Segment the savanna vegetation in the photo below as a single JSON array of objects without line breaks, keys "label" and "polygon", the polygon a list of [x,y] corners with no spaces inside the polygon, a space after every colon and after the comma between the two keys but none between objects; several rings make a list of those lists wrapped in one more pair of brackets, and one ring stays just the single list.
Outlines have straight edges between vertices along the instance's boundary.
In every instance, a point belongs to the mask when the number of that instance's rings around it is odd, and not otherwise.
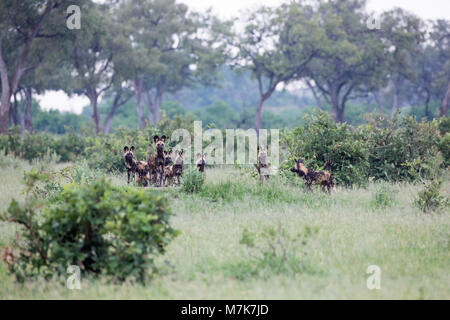
[{"label": "savanna vegetation", "polygon": [[[1,87],[0,114],[0,298],[67,298],[290,299],[308,298],[449,299],[450,227],[449,205],[450,121],[446,114],[450,98],[450,24],[448,20],[425,21],[402,9],[383,12],[379,28],[368,27],[369,13],[363,0],[294,1],[274,7],[259,7],[237,20],[224,21],[209,13],[194,12],[186,5],[174,0],[73,1],[59,0],[19,1],[0,1],[0,65]],[[217,128],[223,132],[228,128],[280,128],[280,164],[263,184],[254,166],[235,163],[231,165],[207,164],[205,174],[196,169],[194,153],[185,162],[181,184],[158,188],[128,183],[123,151],[125,146],[134,146],[134,158],[144,160],[155,135],[166,135],[165,150],[170,151],[178,142],[170,139],[175,130],[184,129],[193,136],[195,120],[202,120],[203,129]],[[43,110],[35,97],[51,89],[88,97],[89,103],[80,115]],[[330,195],[315,187],[309,193],[304,180],[290,170],[300,158],[308,170],[327,171],[335,181]],[[381,289],[369,291],[367,268],[373,264],[381,269]],[[81,269],[81,290],[71,290],[65,285],[71,265]],[[67,20],[77,19],[77,13],[66,9],[76,4],[82,13],[81,28],[68,28]]]}]

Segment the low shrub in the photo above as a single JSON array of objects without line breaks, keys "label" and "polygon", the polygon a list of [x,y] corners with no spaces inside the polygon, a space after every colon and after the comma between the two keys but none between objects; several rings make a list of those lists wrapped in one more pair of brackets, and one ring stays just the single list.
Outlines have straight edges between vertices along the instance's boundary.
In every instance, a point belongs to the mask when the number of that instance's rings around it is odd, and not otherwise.
[{"label": "low shrub", "polygon": [[284,164],[283,170],[287,171],[294,165],[294,159],[302,158],[308,167],[317,170],[322,169],[329,170],[333,177],[336,184],[340,184],[346,186],[350,186],[354,184],[363,185],[367,182],[367,172],[369,168],[369,164],[367,154],[367,147],[364,141],[346,124],[337,124],[326,113],[315,113],[305,119],[305,125],[298,127],[292,131],[285,132],[281,140],[285,144],[290,155],[289,161]]},{"label": "low shrub", "polygon": [[25,178],[27,198],[23,205],[15,200],[11,202],[7,212],[2,215],[1,219],[21,225],[22,246],[11,250],[19,250],[10,261],[9,268],[19,280],[39,276],[46,278],[65,276],[67,267],[71,265],[79,266],[83,274],[96,276],[103,275],[117,281],[123,281],[131,278],[143,283],[151,271],[155,272],[154,259],[157,255],[163,253],[167,244],[177,233],[169,224],[170,212],[167,199],[158,193],[150,192],[146,189],[137,189],[129,187],[115,188],[104,177],[88,184],[83,182],[79,185],[73,182],[65,185],[50,201],[34,194],[37,182],[48,184],[49,174],[34,172]]},{"label": "low shrub", "polygon": [[427,213],[440,210],[448,206],[449,200],[445,197],[441,195],[440,190],[442,182],[443,181],[435,179],[424,183],[424,188],[420,191],[419,191],[417,196],[414,200],[413,204],[423,212]]},{"label": "low shrub", "polygon": [[395,202],[396,190],[393,189],[392,186],[386,183],[383,183],[378,186],[377,187],[375,192],[370,202],[371,206],[376,209],[381,208],[387,208],[392,206]]}]

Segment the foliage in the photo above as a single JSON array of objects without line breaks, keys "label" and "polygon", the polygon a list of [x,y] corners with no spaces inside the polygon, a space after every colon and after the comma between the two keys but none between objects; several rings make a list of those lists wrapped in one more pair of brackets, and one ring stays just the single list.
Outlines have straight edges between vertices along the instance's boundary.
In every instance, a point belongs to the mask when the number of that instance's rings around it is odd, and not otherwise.
[{"label": "foliage", "polygon": [[[420,123],[411,117],[406,117],[400,120],[396,116],[393,120],[388,120],[383,117],[369,119],[369,124],[360,128],[361,139],[364,139],[367,146],[369,154],[368,158],[370,166],[369,176],[379,179],[398,181],[415,179],[411,171],[407,169],[409,163],[415,160],[417,163],[416,170],[425,174],[427,169],[437,160],[439,136],[437,130],[437,121]],[[427,171],[431,174],[430,170]]]},{"label": "foliage", "polygon": [[380,208],[386,208],[390,207],[394,204],[395,200],[396,192],[390,185],[386,183],[383,183],[377,187],[376,191],[371,201],[371,206],[377,209]]},{"label": "foliage", "polygon": [[423,190],[419,191],[417,196],[414,201],[414,205],[418,208],[425,213],[428,213],[434,211],[438,211],[443,208],[447,207],[450,201],[445,197],[441,195],[440,190],[441,185],[443,181],[436,179],[425,182]]},{"label": "foliage", "polygon": [[147,278],[149,269],[156,271],[154,267],[154,258],[165,251],[165,247],[177,233],[169,224],[170,212],[166,198],[157,193],[152,193],[145,189],[137,189],[128,187],[116,188],[103,178],[91,182],[78,184],[74,182],[64,185],[54,197],[44,199],[40,188],[35,188],[38,181],[48,186],[50,174],[33,171],[26,175],[26,201],[23,205],[12,199],[7,212],[2,215],[2,220],[16,223],[24,227],[21,233],[22,241],[16,259],[9,264],[10,271],[21,281],[28,277],[42,276],[46,278],[62,276],[66,274],[66,268],[71,265],[78,265],[85,275],[104,275],[118,281],[123,281],[130,278],[142,282]]},{"label": "foliage", "polygon": [[282,138],[290,155],[290,162],[285,164],[283,169],[287,170],[294,165],[294,159],[302,158],[305,162],[307,166],[313,169],[321,169],[326,165],[326,170],[329,170],[337,184],[341,184],[347,186],[354,184],[362,185],[366,183],[369,164],[367,156],[367,149],[366,145],[362,139],[358,139],[358,135],[346,124],[336,124],[325,113],[317,113],[306,118],[306,122],[304,126],[300,126],[292,131],[285,132]]},{"label": "foliage", "polygon": [[187,193],[196,193],[202,190],[204,182],[203,181],[203,175],[198,169],[194,167],[189,168],[183,172],[182,183],[182,190]]}]

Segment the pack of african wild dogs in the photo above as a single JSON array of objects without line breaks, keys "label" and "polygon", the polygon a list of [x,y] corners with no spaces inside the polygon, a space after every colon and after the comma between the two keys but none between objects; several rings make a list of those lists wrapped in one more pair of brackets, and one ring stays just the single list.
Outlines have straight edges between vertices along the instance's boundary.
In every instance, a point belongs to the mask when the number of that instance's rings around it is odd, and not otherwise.
[{"label": "pack of african wild dogs", "polygon": [[[138,161],[134,156],[135,146],[125,146],[123,150],[123,157],[127,173],[127,183],[133,180],[142,186],[145,182],[148,187],[154,185],[157,187],[166,186],[170,186],[174,184],[180,185],[180,178],[182,177],[184,161],[183,157],[184,149],[166,151],[166,135],[161,136],[155,135],[152,142],[147,149],[145,161]],[[324,192],[330,193],[334,186],[333,177],[328,171],[317,171],[306,167],[302,159],[298,157],[290,171],[296,173],[300,178],[304,180],[308,190],[311,191],[312,185],[317,185],[321,187]],[[257,151],[258,154],[256,167],[260,179],[260,183],[263,184],[264,180],[268,180],[270,175],[270,169],[268,159],[269,146],[262,148],[258,146]],[[203,182],[206,182],[206,170],[205,172],[207,153],[198,153],[195,166],[203,174]]]}]

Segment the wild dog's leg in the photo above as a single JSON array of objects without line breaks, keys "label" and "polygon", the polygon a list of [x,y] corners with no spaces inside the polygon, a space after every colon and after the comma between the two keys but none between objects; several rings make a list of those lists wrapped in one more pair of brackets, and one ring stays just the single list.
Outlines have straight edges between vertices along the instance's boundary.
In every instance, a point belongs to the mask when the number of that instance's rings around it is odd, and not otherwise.
[{"label": "wild dog's leg", "polygon": [[130,182],[130,170],[127,169],[127,184],[131,183]]}]

